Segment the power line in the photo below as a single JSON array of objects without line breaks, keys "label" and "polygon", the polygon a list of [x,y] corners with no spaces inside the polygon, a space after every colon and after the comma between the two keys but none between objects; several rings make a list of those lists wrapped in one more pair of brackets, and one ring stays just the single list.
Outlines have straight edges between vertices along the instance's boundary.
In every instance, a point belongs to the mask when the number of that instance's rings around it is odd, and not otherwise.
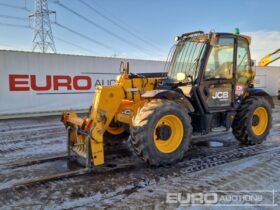
[{"label": "power line", "polygon": [[116,52],[117,51],[113,48],[94,39],[92,39],[92,38],[85,35],[77,31],[75,31],[72,29],[56,22],[57,23],[53,23],[56,25],[72,33],[84,38],[85,39],[94,43],[105,48],[114,51],[112,52]]},{"label": "power line", "polygon": [[27,21],[30,19],[16,16],[2,15],[0,15],[1,18],[13,19],[18,20],[22,20]]},{"label": "power line", "polygon": [[[140,35],[138,36],[142,36],[144,35],[140,33],[142,32],[138,32],[140,31],[133,25],[130,25],[128,24],[122,19],[118,16],[117,16],[112,13],[108,9],[104,7],[97,1],[94,0],[90,2],[92,3],[103,10],[105,13],[109,13],[113,18],[113,19],[118,21],[121,25],[126,26],[126,28],[130,28],[129,29],[134,31],[134,33]],[[163,49],[161,49],[156,45],[155,45],[153,41],[145,40],[147,41],[152,45],[159,49],[162,53]]]},{"label": "power line", "polygon": [[20,6],[12,5],[4,3],[0,3],[0,6],[8,7],[11,8],[24,10],[30,12],[32,11],[30,10],[25,6],[27,5],[23,6]]},{"label": "power line", "polygon": [[145,43],[150,46],[151,46],[157,50],[162,51],[162,50],[153,44],[153,43],[146,40],[142,38],[142,37],[135,33],[129,30],[125,27],[113,20],[101,12],[100,11],[89,4],[85,2],[83,1],[85,0],[79,0],[79,1],[90,9],[92,10],[99,15],[104,18],[108,21],[115,25],[132,36]]},{"label": "power line", "polygon": [[12,24],[0,22],[0,25],[5,26],[12,27],[25,28],[26,28],[30,29],[30,26],[26,25]]},{"label": "power line", "polygon": [[86,48],[80,46],[76,44],[65,40],[56,36],[54,36],[55,39],[60,41],[61,42],[62,42],[75,47],[91,53],[96,53]]},{"label": "power line", "polygon": [[[55,39],[61,41],[59,42],[63,42],[67,44],[83,50],[91,53],[96,53],[91,50],[80,46],[74,43],[67,41],[66,40],[56,36],[54,36]],[[13,27],[21,28],[32,29],[31,27],[27,25],[11,24],[0,22],[0,26],[4,26]],[[72,30],[68,28],[57,23],[54,24],[61,26],[65,29],[68,30],[68,29],[71,30],[72,33],[77,33]],[[89,40],[92,41],[94,40]],[[84,36],[83,38],[85,38]]]},{"label": "power line", "polygon": [[[82,15],[58,1],[57,1],[53,3],[55,3],[62,7],[63,8],[74,14],[82,19],[98,28],[103,31],[120,40],[127,44],[128,44],[134,47],[139,50],[139,49],[146,50],[138,45],[127,40],[118,35],[111,31],[98,24]],[[150,55],[151,54],[145,53],[146,54]]]}]

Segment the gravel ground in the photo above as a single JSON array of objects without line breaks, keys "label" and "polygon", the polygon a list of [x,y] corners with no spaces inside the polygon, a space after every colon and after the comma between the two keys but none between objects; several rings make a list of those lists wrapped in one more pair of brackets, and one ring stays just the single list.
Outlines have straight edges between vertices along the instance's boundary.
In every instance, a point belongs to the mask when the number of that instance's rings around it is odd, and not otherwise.
[{"label": "gravel ground", "polygon": [[[219,191],[219,196],[226,194],[220,191],[274,191],[274,202],[270,192],[263,192],[262,197],[271,206],[257,206],[253,203],[239,202],[251,209],[265,209],[280,208],[271,204],[279,205],[280,175],[280,105],[278,100],[277,105],[273,112],[273,127],[267,140],[261,145],[246,147],[238,144],[230,132],[221,132],[202,137],[197,135],[194,139],[191,149],[182,161],[172,166],[167,167],[153,168],[148,166],[135,156],[128,142],[114,148],[110,147],[106,149],[106,161],[112,165],[117,165],[121,163],[128,163],[134,166],[108,172],[95,173],[69,178],[60,179],[19,188],[12,187],[15,183],[31,178],[35,178],[69,171],[64,160],[60,160],[22,167],[8,168],[7,164],[15,161],[66,154],[66,133],[58,117],[47,117],[0,121],[0,209],[70,209],[74,208],[85,209],[95,209],[100,208],[113,209],[117,208],[122,209],[136,208],[155,209],[190,209],[218,209],[223,208],[221,201],[213,206],[199,205],[185,205],[179,202],[171,204],[166,202],[168,193],[186,193],[215,192]],[[237,209],[236,205],[232,207],[227,206],[226,208]]]}]

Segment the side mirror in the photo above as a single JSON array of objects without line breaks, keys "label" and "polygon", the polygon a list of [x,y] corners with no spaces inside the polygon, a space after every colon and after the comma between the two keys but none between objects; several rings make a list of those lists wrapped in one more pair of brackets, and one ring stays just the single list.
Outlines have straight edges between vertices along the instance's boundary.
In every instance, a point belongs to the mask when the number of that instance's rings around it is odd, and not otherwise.
[{"label": "side mirror", "polygon": [[254,67],[255,65],[255,61],[253,60],[251,60],[251,67]]},{"label": "side mirror", "polygon": [[186,78],[186,74],[184,73],[180,72],[178,73],[177,73],[176,77],[177,81],[181,82],[185,80]]},{"label": "side mirror", "polygon": [[213,32],[210,34],[210,45],[213,46],[217,45],[219,42],[219,38],[217,34]]}]

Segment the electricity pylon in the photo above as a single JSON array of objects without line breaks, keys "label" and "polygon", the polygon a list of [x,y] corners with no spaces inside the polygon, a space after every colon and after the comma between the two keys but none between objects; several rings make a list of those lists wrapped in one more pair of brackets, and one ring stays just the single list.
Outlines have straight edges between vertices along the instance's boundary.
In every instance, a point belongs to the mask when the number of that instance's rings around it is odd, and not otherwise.
[{"label": "electricity pylon", "polygon": [[39,50],[39,51],[44,53],[52,51],[52,52],[56,53],[55,43],[53,38],[51,24],[50,19],[50,15],[57,14],[53,11],[48,10],[48,4],[47,0],[35,0],[35,11],[29,16],[32,20],[33,34],[33,51],[35,51]]}]

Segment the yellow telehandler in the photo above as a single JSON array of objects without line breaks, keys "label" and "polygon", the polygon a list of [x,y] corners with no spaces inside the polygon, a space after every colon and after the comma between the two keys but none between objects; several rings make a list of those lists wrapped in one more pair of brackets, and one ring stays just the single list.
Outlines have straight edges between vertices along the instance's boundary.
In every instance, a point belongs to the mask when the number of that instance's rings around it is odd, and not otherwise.
[{"label": "yellow telehandler", "polygon": [[62,118],[68,133],[68,154],[74,153],[79,156],[85,158],[87,168],[104,164],[104,142],[109,141],[119,142],[129,137],[136,154],[150,165],[156,166],[170,164],[180,160],[188,150],[193,133],[207,134],[217,127],[224,126],[227,130],[231,128],[234,136],[240,143],[248,145],[262,143],[266,138],[271,127],[271,109],[274,105],[271,96],[261,89],[256,89],[253,84],[254,76],[253,64],[251,60],[249,46],[251,41],[250,37],[236,33],[223,33],[195,31],[176,37],[176,47],[167,63],[167,72],[161,73],[130,73],[128,63],[124,64],[115,84],[111,86],[97,86],[93,102],[88,116],[83,118],[72,112],[64,112]]}]

